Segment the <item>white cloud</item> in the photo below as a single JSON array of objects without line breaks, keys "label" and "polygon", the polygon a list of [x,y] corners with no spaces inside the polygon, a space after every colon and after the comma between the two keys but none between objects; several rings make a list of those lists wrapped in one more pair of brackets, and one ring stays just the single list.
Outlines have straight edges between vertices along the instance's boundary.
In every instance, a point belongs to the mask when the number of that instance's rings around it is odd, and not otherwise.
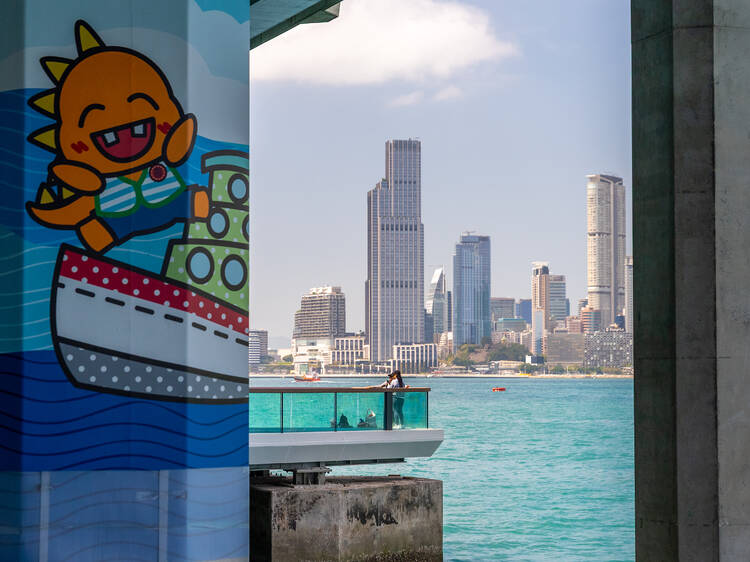
[{"label": "white cloud", "polygon": [[262,81],[286,80],[331,85],[356,85],[379,84],[394,80],[418,82],[431,78],[445,79],[464,69],[482,62],[493,61],[518,54],[517,45],[497,39],[491,27],[489,17],[483,10],[451,0],[348,0],[342,4],[339,18],[327,24],[302,25],[251,52],[251,79]]},{"label": "white cloud", "polygon": [[399,96],[390,101],[388,105],[395,107],[399,107],[413,105],[419,103],[424,97],[424,93],[421,91],[415,91],[410,93]]},{"label": "white cloud", "polygon": [[444,88],[435,93],[433,99],[437,101],[445,101],[459,98],[463,96],[463,92],[458,86],[452,85]]}]

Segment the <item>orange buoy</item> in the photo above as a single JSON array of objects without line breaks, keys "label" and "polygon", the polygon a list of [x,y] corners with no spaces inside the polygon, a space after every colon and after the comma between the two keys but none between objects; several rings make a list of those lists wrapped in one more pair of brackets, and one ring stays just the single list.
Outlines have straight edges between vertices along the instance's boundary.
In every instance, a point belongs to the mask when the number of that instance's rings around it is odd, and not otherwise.
[{"label": "orange buoy", "polygon": [[494,392],[504,391],[507,389],[504,387],[495,387],[491,390]]}]

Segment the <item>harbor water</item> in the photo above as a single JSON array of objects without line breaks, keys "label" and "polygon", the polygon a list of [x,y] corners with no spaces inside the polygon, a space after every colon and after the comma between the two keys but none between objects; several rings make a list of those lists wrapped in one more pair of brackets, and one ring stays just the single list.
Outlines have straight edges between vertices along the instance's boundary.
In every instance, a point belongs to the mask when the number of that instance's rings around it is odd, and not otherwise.
[{"label": "harbor water", "polygon": [[[429,426],[445,429],[445,440],[434,456],[392,465],[335,467],[332,474],[398,474],[441,479],[444,484],[444,560],[453,561],[515,560],[519,561],[625,561],[634,559],[633,381],[628,379],[507,379],[406,378],[407,385],[432,387],[429,399]],[[360,386],[379,383],[382,379],[325,379],[315,386]],[[289,379],[255,379],[250,386],[300,386]],[[506,392],[491,392],[495,386],[506,387]]]}]

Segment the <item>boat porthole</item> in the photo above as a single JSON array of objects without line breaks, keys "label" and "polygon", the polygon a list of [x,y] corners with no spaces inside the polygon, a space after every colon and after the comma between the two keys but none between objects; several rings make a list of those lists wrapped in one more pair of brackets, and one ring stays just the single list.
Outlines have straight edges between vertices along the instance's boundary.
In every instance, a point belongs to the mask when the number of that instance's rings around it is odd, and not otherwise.
[{"label": "boat porthole", "polygon": [[229,229],[229,220],[225,211],[220,208],[216,208],[211,213],[208,220],[208,229],[212,236],[216,238],[223,238],[227,233]]},{"label": "boat porthole", "polygon": [[245,284],[247,277],[247,269],[243,260],[233,254],[224,260],[221,267],[221,275],[224,285],[231,290],[237,290]]},{"label": "boat porthole", "polygon": [[235,204],[239,204],[243,203],[247,200],[249,191],[248,184],[246,177],[240,174],[235,174],[230,179],[228,183],[228,192],[231,199]]},{"label": "boat porthole", "polygon": [[188,256],[186,263],[188,275],[195,283],[202,284],[208,281],[212,276],[214,272],[214,263],[211,255],[205,248],[200,247],[192,249]]},{"label": "boat porthole", "polygon": [[249,241],[249,215],[246,215],[244,219],[242,227],[243,233],[247,241]]}]

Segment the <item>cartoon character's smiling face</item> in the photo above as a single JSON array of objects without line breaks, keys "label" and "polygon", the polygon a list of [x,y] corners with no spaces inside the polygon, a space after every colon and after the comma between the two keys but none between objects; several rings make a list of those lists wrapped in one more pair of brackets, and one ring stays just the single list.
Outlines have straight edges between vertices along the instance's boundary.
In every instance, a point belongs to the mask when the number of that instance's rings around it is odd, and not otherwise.
[{"label": "cartoon character's smiling face", "polygon": [[137,53],[124,49],[104,49],[84,58],[71,67],[60,87],[58,103],[59,125],[59,148],[66,160],[86,164],[106,176],[136,171],[162,158],[164,142],[170,129],[182,116],[182,111],[166,80],[155,66]]}]

